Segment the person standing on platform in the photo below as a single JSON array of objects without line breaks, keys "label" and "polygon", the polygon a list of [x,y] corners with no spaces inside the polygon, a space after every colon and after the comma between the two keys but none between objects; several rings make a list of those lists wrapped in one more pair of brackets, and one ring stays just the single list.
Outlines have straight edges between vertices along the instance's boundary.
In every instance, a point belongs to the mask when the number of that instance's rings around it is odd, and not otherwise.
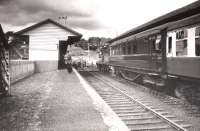
[{"label": "person standing on platform", "polygon": [[67,49],[65,56],[64,56],[66,67],[69,73],[73,72],[72,71],[72,58],[69,51]]}]

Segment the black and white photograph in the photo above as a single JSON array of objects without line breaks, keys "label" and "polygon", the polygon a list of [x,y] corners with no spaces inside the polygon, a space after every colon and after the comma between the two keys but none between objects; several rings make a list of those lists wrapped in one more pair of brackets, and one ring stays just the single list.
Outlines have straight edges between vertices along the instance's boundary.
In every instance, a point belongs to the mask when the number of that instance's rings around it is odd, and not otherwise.
[{"label": "black and white photograph", "polygon": [[0,131],[200,131],[200,0],[95,0],[0,0]]}]

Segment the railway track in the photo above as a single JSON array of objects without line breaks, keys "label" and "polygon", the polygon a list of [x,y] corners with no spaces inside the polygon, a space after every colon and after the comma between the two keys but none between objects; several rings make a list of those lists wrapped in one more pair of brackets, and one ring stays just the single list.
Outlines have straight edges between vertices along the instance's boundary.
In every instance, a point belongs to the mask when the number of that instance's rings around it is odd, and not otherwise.
[{"label": "railway track", "polygon": [[151,131],[149,130],[156,131],[181,131],[192,130],[192,126],[181,120],[180,120],[176,117],[163,109],[158,108],[151,105],[151,101],[147,101],[136,99],[130,96],[125,92],[117,88],[107,81],[106,81],[96,74],[94,73],[84,72],[80,72],[103,99],[119,117],[127,126],[131,131],[137,131],[142,130],[142,131],[146,130]]},{"label": "railway track", "polygon": [[[141,92],[147,92],[151,94],[158,99],[164,103],[168,105],[170,105],[176,108],[178,107],[179,108],[184,110],[189,116],[190,118],[191,116],[194,117],[199,118],[200,116],[200,108],[198,106],[190,104],[188,101],[181,100],[167,95],[163,93],[159,92],[155,90],[150,89],[141,85],[122,79],[117,78],[113,79],[112,77],[112,79],[106,75],[101,74],[97,73],[94,74],[98,76],[102,79],[104,79],[108,81],[113,84],[113,86],[117,85],[118,86],[116,87],[121,87],[115,82],[118,81],[122,84],[124,84],[128,86],[135,86],[133,87],[138,89],[137,90],[143,91]],[[142,99],[149,99],[144,97],[143,98],[144,93],[143,94],[139,96],[142,96]],[[196,124],[199,128],[198,123],[200,122],[195,122],[198,124]],[[158,104],[154,102],[154,106],[156,104]],[[200,130],[200,128],[198,129],[194,129],[196,130]],[[122,87],[121,90],[123,90]],[[137,96],[138,98],[138,93]]]}]

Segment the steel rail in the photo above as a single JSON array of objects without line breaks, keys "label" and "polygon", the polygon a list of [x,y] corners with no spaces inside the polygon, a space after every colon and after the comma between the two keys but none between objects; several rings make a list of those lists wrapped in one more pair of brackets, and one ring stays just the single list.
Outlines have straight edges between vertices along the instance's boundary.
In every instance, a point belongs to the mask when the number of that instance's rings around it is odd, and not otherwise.
[{"label": "steel rail", "polygon": [[155,111],[142,103],[138,101],[129,95],[125,92],[115,87],[111,84],[109,82],[105,82],[107,81],[101,79],[95,75],[89,72],[89,73],[97,79],[103,82],[108,85],[114,89],[118,91],[127,97],[131,100],[137,103],[145,109],[146,109],[151,112],[158,117],[164,120],[173,127],[179,131],[186,131],[188,130],[184,128],[177,124],[171,120],[160,114]]}]

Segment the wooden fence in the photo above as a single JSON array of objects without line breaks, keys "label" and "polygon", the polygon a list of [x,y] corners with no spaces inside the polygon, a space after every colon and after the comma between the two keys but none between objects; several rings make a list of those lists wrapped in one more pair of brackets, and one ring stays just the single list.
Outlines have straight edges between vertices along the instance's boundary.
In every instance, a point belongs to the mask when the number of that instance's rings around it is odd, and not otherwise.
[{"label": "wooden fence", "polygon": [[13,83],[18,81],[19,80],[29,76],[35,73],[35,65],[34,61],[22,60],[12,60],[10,64],[10,72],[11,84],[13,84]]}]

